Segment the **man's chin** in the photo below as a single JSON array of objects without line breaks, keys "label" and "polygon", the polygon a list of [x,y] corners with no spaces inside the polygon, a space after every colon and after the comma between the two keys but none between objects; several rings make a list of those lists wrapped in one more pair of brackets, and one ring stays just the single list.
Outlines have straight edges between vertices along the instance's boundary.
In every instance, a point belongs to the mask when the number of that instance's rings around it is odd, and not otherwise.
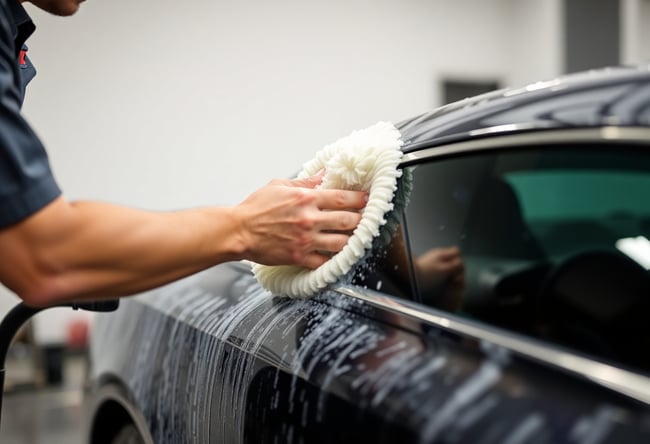
[{"label": "man's chin", "polygon": [[27,0],[29,1],[37,7],[51,14],[64,17],[74,15],[79,9],[79,4],[85,0],[70,0],[65,2],[57,1],[28,0]]},{"label": "man's chin", "polygon": [[56,11],[58,12],[52,12],[55,14],[61,16],[71,16],[75,14],[79,9],[79,7],[80,3],[84,0],[80,0],[80,1],[63,6]]}]

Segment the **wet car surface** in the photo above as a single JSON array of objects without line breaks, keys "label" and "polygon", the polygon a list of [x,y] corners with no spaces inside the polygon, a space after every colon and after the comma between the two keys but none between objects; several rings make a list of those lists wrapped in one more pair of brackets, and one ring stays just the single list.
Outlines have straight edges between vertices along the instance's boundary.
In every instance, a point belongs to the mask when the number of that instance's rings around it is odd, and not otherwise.
[{"label": "wet car surface", "polygon": [[[397,124],[404,138],[403,175],[390,222],[368,256],[342,281],[311,299],[288,299],[261,289],[245,263],[227,263],[150,292],[123,300],[117,312],[96,317],[92,342],[92,386],[87,399],[91,442],[119,442],[117,433],[155,443],[320,442],[484,442],[488,443],[647,442],[650,437],[650,360],[647,356],[650,274],[643,261],[643,242],[650,237],[650,68],[632,67],[595,71],[467,99]],[[462,264],[451,277],[440,265],[438,251],[452,249]]]}]

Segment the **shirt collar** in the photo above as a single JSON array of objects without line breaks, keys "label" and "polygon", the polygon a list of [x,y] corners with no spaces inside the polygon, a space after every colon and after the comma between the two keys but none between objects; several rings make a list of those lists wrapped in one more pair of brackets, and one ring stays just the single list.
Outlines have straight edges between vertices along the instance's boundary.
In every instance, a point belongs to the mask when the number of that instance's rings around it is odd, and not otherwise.
[{"label": "shirt collar", "polygon": [[17,55],[25,42],[29,38],[36,28],[34,24],[19,0],[8,0],[7,4],[10,10],[16,28],[14,36],[16,53]]}]

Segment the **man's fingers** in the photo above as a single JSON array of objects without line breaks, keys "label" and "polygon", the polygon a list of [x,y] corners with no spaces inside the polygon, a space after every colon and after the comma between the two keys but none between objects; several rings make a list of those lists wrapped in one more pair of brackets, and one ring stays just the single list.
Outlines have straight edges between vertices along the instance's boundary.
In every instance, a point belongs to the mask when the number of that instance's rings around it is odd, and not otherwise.
[{"label": "man's fingers", "polygon": [[460,250],[457,246],[453,246],[451,247],[443,247],[439,248],[437,252],[439,256],[441,259],[446,261],[448,260],[452,260],[456,259],[460,257]]},{"label": "man's fingers", "polygon": [[309,254],[305,257],[303,262],[301,266],[311,269],[315,269],[319,267],[325,263],[331,257],[320,253],[314,252]]},{"label": "man's fingers", "polygon": [[350,236],[338,233],[322,233],[314,239],[314,250],[306,255],[305,256],[301,265],[310,268],[317,268],[331,258],[335,254],[339,252],[344,248],[348,241]]},{"label": "man's fingers", "polygon": [[463,271],[464,269],[464,265],[463,261],[459,258],[449,262],[448,267],[449,271],[453,273],[458,273]]},{"label": "man's fingers", "polygon": [[364,208],[368,200],[368,192],[327,189],[325,190],[316,190],[317,194],[316,203],[320,209],[329,210],[360,209]]},{"label": "man's fingers", "polygon": [[[364,208],[368,200],[368,193],[361,191],[342,190],[334,189],[319,189],[314,191],[316,194],[316,203],[320,209],[329,210],[354,209],[360,209]],[[271,185],[305,188],[313,189],[322,182],[324,170],[315,175],[302,179],[286,179],[288,180],[276,179],[270,182]]]},{"label": "man's fingers", "polygon": [[287,180],[282,182],[283,185],[295,187],[315,188],[319,184],[323,181],[324,170],[320,170],[317,174],[306,178],[300,179],[293,179]]},{"label": "man's fingers", "polygon": [[362,217],[360,213],[349,211],[322,211],[320,214],[320,221],[318,225],[319,231],[351,232],[357,227]]},{"label": "man's fingers", "polygon": [[340,233],[322,233],[317,237],[315,239],[314,245],[316,251],[334,254],[337,253],[343,249],[347,243],[350,237],[349,235]]}]

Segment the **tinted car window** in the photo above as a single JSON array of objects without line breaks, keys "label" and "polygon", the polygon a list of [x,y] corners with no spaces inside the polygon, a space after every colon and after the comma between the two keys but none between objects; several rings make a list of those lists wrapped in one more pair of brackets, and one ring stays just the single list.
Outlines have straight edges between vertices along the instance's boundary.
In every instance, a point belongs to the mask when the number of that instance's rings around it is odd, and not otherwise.
[{"label": "tinted car window", "polygon": [[382,227],[381,234],[374,242],[370,254],[359,263],[353,271],[352,284],[407,299],[413,299],[416,295],[414,285],[415,281],[405,238],[402,209],[406,201],[401,192],[394,199],[395,209],[388,216],[388,222]]},{"label": "tinted car window", "polygon": [[[650,345],[650,276],[647,266],[650,231],[650,153],[646,150],[603,145],[583,146],[543,147],[512,151],[494,151],[468,156],[435,160],[411,167],[412,183],[404,224],[413,265],[416,297],[426,304],[443,309],[452,309],[463,315],[577,348],[604,358],[650,369],[650,360],[638,351]],[[462,277],[445,275],[444,261],[426,259],[450,248],[456,248],[463,266]]]}]

